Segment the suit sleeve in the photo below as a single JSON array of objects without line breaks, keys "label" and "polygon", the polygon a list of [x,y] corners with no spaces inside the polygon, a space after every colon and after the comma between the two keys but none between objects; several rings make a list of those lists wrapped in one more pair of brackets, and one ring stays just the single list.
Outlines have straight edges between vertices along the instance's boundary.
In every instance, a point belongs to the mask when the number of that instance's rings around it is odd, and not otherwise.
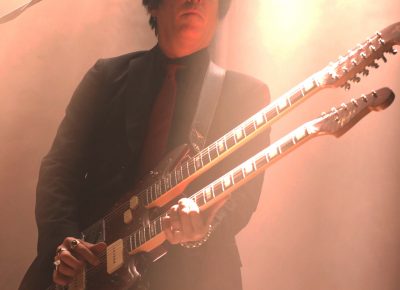
[{"label": "suit sleeve", "polygon": [[[242,228],[246,226],[257,207],[265,174],[261,173],[253,179],[242,186],[232,193],[230,198],[218,213],[215,219],[216,235],[223,234],[223,235],[232,236],[236,235]],[[270,128],[253,139],[230,156],[227,162],[222,163],[221,166],[225,170],[219,170],[219,177],[253,156],[268,146],[270,141],[269,140]],[[269,92],[267,86],[262,83],[258,82],[250,90],[245,93],[247,94],[239,97],[247,103],[240,102],[240,110],[247,113],[240,122],[245,120],[267,105],[269,101]]]},{"label": "suit sleeve", "polygon": [[42,160],[36,192],[36,203],[35,212],[38,229],[38,255],[33,264],[28,271],[19,289],[39,289],[51,281],[52,263],[56,248],[67,236],[79,237],[78,210],[78,196],[80,192],[87,168],[87,160],[90,153],[89,148],[96,130],[101,113],[104,95],[106,91],[102,74],[102,62],[98,61],[85,76],[75,91],[67,108],[66,113],[59,127],[54,141],[49,152]]}]

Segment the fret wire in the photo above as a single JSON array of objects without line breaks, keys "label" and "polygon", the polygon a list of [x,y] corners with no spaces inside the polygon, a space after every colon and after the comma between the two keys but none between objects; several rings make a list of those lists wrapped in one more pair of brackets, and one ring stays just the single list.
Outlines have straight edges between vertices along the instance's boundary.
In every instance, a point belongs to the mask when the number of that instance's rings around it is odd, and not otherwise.
[{"label": "fret wire", "polygon": [[130,236],[129,235],[129,239],[130,251],[129,252],[133,251],[132,237]]},{"label": "fret wire", "polygon": [[223,137],[224,145],[223,143],[225,150],[223,151],[226,151],[228,149],[226,135],[224,135]]},{"label": "fret wire", "polygon": [[175,185],[179,184],[178,183],[177,175],[177,171],[176,170],[172,171],[174,172],[175,181]]},{"label": "fret wire", "polygon": [[[189,177],[190,175],[190,171],[188,162],[186,162],[186,167],[188,175]],[[185,179],[186,179],[186,178],[185,177]]]},{"label": "fret wire", "polygon": [[169,173],[168,177],[169,189],[171,189],[173,187],[172,182],[172,173]]},{"label": "fret wire", "polygon": [[165,177],[162,177],[161,180],[161,195],[167,191],[167,185],[166,187]]},{"label": "fret wire", "polygon": [[201,167],[204,167],[203,159],[203,155],[204,154],[200,153],[200,159]]},{"label": "fret wire", "polygon": [[217,145],[218,141],[216,141],[215,143],[214,141],[215,147],[215,149],[217,153],[218,157],[220,156],[218,148],[218,143]]},{"label": "fret wire", "polygon": [[158,186],[157,199],[160,195],[161,197],[162,191],[162,179],[160,179],[158,184],[157,184]]},{"label": "fret wire", "polygon": [[196,154],[193,158],[193,162],[195,169],[196,172],[197,170],[197,165],[196,167],[197,164],[196,159],[198,158],[197,155],[199,154]]}]

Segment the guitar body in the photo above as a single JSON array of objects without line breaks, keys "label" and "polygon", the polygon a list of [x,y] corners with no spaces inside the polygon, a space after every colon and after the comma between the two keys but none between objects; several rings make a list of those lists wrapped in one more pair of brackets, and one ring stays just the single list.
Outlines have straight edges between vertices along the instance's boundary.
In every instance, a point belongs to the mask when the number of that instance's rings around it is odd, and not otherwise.
[{"label": "guitar body", "polygon": [[[91,239],[85,238],[86,241],[93,243],[102,241],[109,244],[125,236],[144,224],[149,221],[149,212],[151,208],[155,209],[159,207],[157,206],[150,207],[145,205],[146,201],[146,196],[136,195],[142,192],[146,189],[155,184],[178,165],[186,158],[189,156],[189,149],[186,144],[177,148],[168,154],[159,164],[156,168],[151,171],[143,178],[126,194],[113,206],[109,212],[103,219],[103,225],[104,233],[100,236],[103,236],[103,239]],[[172,192],[168,194],[174,194],[174,197],[179,195],[183,192],[187,185],[182,184]],[[160,203],[160,207],[165,204]]]},{"label": "guitar body", "polygon": [[[146,289],[142,277],[147,263],[155,260],[166,252],[161,248],[166,239],[163,232],[162,221],[166,213],[169,203],[180,196],[188,185],[196,178],[260,133],[306,98],[327,87],[343,87],[350,90],[350,81],[360,82],[359,74],[368,75],[368,67],[377,67],[376,61],[381,58],[385,60],[384,53],[396,54],[398,52],[392,46],[400,44],[400,23],[395,23],[372,36],[342,57],[315,74],[226,134],[192,157],[188,156],[189,150],[186,145],[178,148],[166,157],[157,168],[144,178],[130,191],[114,205],[108,214],[82,232],[83,239],[91,243],[107,242],[107,254],[100,257],[101,263],[95,267],[88,266],[66,290],[122,290],[130,288],[137,290]],[[292,134],[273,145],[190,197],[202,210],[224,198],[237,188],[265,169],[267,165],[277,160],[297,145],[302,143],[313,136],[335,132],[346,124],[355,123],[366,114],[366,105],[369,101],[372,109],[377,109],[378,101],[392,101],[387,92],[375,93],[370,96],[363,96],[358,103],[356,99],[327,115],[331,122],[327,125],[325,117],[316,120],[313,124],[305,125]],[[52,284],[48,289],[66,289]],[[353,108],[353,112],[349,116],[349,108]]]}]

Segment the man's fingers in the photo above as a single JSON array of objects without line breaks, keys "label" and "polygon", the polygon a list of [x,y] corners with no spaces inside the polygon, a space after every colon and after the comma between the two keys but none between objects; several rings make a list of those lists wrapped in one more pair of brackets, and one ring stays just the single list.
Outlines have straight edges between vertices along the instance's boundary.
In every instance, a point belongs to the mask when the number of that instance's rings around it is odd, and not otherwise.
[{"label": "man's fingers", "polygon": [[70,267],[65,263],[61,262],[61,263],[58,267],[57,272],[69,278],[73,278],[76,274],[76,269],[74,269]]},{"label": "man's fingers", "polygon": [[57,256],[60,261],[65,264],[69,267],[73,269],[75,271],[79,270],[83,268],[84,264],[81,260],[80,262],[76,257],[74,257],[70,251],[63,251]]},{"label": "man's fingers", "polygon": [[169,216],[167,216],[162,219],[162,224],[163,230],[165,234],[166,238],[171,244],[176,244],[180,242],[178,241],[177,241],[172,230],[171,223],[171,217]]},{"label": "man's fingers", "polygon": [[100,262],[99,258],[85,246],[78,246],[74,251],[74,253],[76,253],[86,261],[92,265],[97,266]]},{"label": "man's fingers", "polygon": [[[66,238],[63,245],[70,249],[69,251],[75,256],[82,259],[95,266],[99,264],[101,262],[100,261],[97,257],[88,247],[92,246],[92,244],[91,244],[71,238]],[[75,240],[79,241],[77,244],[72,242]],[[75,246],[70,246],[73,245]]]},{"label": "man's fingers", "polygon": [[53,282],[57,284],[58,285],[65,286],[69,284],[73,281],[73,279],[69,277],[67,277],[57,271],[53,271]]},{"label": "man's fingers", "polygon": [[104,252],[106,250],[107,246],[107,244],[103,242],[93,245],[87,245],[88,248],[97,256]]}]

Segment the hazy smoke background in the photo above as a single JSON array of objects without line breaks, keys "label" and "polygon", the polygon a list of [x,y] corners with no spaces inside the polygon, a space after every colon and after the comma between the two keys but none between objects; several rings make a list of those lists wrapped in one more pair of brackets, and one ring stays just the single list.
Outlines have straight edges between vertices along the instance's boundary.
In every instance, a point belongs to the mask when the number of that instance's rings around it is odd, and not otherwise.
[{"label": "hazy smoke background", "polygon": [[[268,169],[262,197],[257,211],[248,227],[238,235],[243,265],[245,290],[270,289],[386,289],[400,289],[400,180],[400,105],[397,99],[394,104],[385,111],[371,114],[340,139],[322,137],[311,141]],[[41,2],[15,20],[0,26],[0,247],[0,289],[15,289],[35,254],[36,230],[34,219],[34,194],[40,160],[48,150],[71,94],[83,75],[98,58],[114,56],[135,50],[150,48],[155,42],[153,34],[148,27],[146,14],[139,1],[117,0],[60,0]],[[274,99],[282,94],[378,30],[399,20],[400,3],[393,0],[370,1],[354,0],[327,1],[323,0],[247,0],[235,1],[221,31],[215,51],[216,61],[221,65],[256,76],[268,84]],[[400,56],[389,57],[389,62],[348,92],[341,89],[330,89],[316,95],[273,126],[272,140],[276,140],[306,121],[354,96],[388,85],[400,95]],[[20,0],[1,0],[0,13],[24,2]]]}]

